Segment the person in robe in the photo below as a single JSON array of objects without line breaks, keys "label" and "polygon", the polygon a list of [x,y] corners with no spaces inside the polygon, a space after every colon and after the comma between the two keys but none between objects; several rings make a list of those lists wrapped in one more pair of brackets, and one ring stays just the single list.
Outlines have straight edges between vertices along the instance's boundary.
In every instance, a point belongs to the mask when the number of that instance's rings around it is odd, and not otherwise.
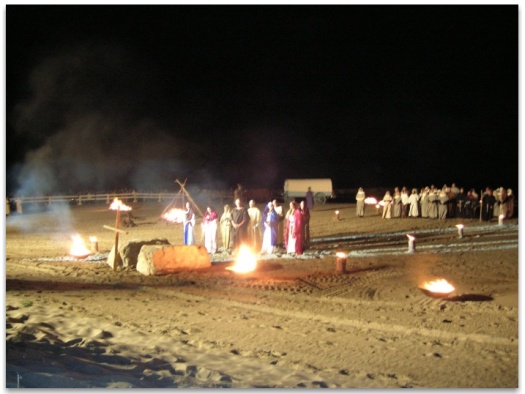
[{"label": "person in robe", "polygon": [[502,187],[500,187],[499,195],[497,199],[496,197],[498,207],[499,209],[497,213],[497,216],[502,216],[505,218],[509,217],[508,216],[508,212],[509,200],[506,189]]},{"label": "person in robe", "polygon": [[385,219],[391,219],[391,211],[392,197],[389,191],[386,191],[382,201],[383,201],[383,209],[382,218]]},{"label": "person in robe", "polygon": [[290,208],[286,215],[286,219],[285,246],[287,254],[294,254],[301,255],[303,252],[302,227],[301,222],[301,214],[296,202],[292,201],[290,204]]},{"label": "person in robe", "polygon": [[409,211],[407,216],[415,218],[419,217],[419,196],[416,188],[413,188],[410,196],[408,201],[409,207]]},{"label": "person in robe", "polygon": [[466,212],[466,207],[467,197],[464,192],[464,188],[462,187],[458,189],[460,190],[456,196],[456,217],[461,218],[465,218],[467,217]]},{"label": "person in robe", "polygon": [[408,203],[409,198],[408,191],[406,187],[403,187],[401,191],[401,218],[407,218],[408,216],[408,207],[409,201]]},{"label": "person in robe", "polygon": [[449,198],[447,194],[446,187],[446,185],[440,192],[438,196],[438,218],[443,220],[447,218],[448,209],[448,205],[447,205]]},{"label": "person in robe", "polygon": [[221,237],[223,250],[227,252],[231,251],[232,231],[232,217],[231,208],[227,203],[224,207],[223,215],[222,213],[220,220]]},{"label": "person in robe", "polygon": [[303,250],[307,248],[309,246],[310,238],[310,229],[309,225],[310,221],[310,212],[307,207],[305,201],[301,201],[300,203],[300,207],[299,207],[301,214],[302,232],[303,246]]},{"label": "person in robe", "polygon": [[394,190],[392,203],[391,214],[392,218],[400,218],[401,216],[401,195],[398,187],[395,187]]},{"label": "person in robe", "polygon": [[254,200],[249,200],[249,207],[247,210],[249,218],[248,235],[249,244],[253,251],[259,250],[261,246],[262,235],[261,230],[261,211],[257,208]]},{"label": "person in robe", "polygon": [[514,215],[514,195],[511,188],[507,189],[508,205],[507,218],[512,218]]},{"label": "person in robe", "polygon": [[437,219],[438,217],[438,206],[439,202],[438,198],[438,194],[436,190],[433,185],[432,185],[429,191],[428,198],[429,207],[428,208],[428,217],[431,219]]},{"label": "person in robe", "polygon": [[420,197],[421,217],[424,218],[428,218],[429,216],[429,192],[430,190],[428,186],[422,189],[421,190]]},{"label": "person in robe", "polygon": [[272,203],[273,203],[273,208],[279,219],[279,221],[277,231],[277,246],[283,246],[284,244],[284,215],[283,208],[275,198]]},{"label": "person in robe", "polygon": [[280,221],[279,217],[275,211],[273,203],[269,202],[263,211],[262,218],[262,222],[264,230],[263,233],[262,247],[260,253],[261,254],[272,254],[276,252],[277,248],[277,231],[278,225]]},{"label": "person in robe", "polygon": [[235,207],[232,211],[232,224],[233,228],[232,235],[232,242],[234,250],[238,250],[241,245],[248,243],[247,236],[247,231],[249,224],[249,216],[246,209],[242,206],[242,202],[239,198],[235,200]]},{"label": "person in robe", "polygon": [[356,195],[356,216],[363,217],[364,217],[365,207],[365,203],[364,201],[366,196],[364,190],[360,187]]},{"label": "person in robe", "polygon": [[311,189],[311,187],[308,187],[305,197],[306,203],[306,205],[309,211],[310,211],[313,209],[314,205],[314,195]]},{"label": "person in robe", "polygon": [[208,206],[202,220],[202,226],[203,230],[205,247],[208,253],[212,254],[216,253],[217,249],[217,231],[218,225],[217,223],[218,217],[217,213],[212,207]]},{"label": "person in robe", "polygon": [[195,221],[195,214],[191,206],[190,202],[186,202],[186,209],[184,214],[183,225],[183,232],[184,230],[183,236],[185,245],[194,245],[195,243],[194,231]]},{"label": "person in robe", "polygon": [[447,203],[448,207],[447,217],[452,218],[456,217],[457,199],[456,199],[458,192],[459,194],[459,189],[456,185],[455,183],[452,183],[450,187],[446,190],[449,200]]},{"label": "person in robe", "polygon": [[490,187],[487,187],[484,193],[483,194],[481,201],[481,207],[482,211],[481,216],[482,216],[482,220],[485,221],[489,222],[492,218],[494,214],[494,207],[496,200]]}]

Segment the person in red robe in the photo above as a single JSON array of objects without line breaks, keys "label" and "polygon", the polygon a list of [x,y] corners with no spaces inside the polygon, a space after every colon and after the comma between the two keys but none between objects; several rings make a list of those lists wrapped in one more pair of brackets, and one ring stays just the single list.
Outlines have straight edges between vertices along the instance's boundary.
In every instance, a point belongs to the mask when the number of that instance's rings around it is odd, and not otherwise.
[{"label": "person in red robe", "polygon": [[286,230],[284,235],[285,237],[285,245],[287,253],[301,255],[303,252],[302,222],[301,212],[295,201],[290,202],[290,208],[286,215]]}]

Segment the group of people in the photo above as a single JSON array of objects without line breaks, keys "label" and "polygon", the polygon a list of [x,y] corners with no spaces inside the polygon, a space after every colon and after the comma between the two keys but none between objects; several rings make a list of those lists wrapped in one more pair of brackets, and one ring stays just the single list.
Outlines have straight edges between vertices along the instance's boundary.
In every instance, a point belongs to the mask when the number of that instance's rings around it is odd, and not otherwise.
[{"label": "group of people", "polygon": [[[480,197],[473,188],[466,192],[463,187],[458,188],[453,182],[450,187],[445,184],[440,190],[434,186],[422,188],[419,192],[415,187],[410,193],[405,186],[400,190],[396,186],[392,196],[388,190],[380,203],[383,207],[382,218],[386,219],[397,218],[416,218],[420,217],[434,219],[461,218],[474,218],[481,217],[484,221],[489,221],[495,216],[502,216],[511,219],[514,215],[514,196],[511,189],[498,188],[494,191],[488,186]],[[364,217],[366,192],[360,187],[356,195],[356,216]]]},{"label": "group of people", "polygon": [[[208,205],[202,219],[202,230],[204,238],[204,246],[211,255],[218,251],[217,237],[219,230],[221,238],[223,251],[230,252],[237,250],[241,245],[245,244],[261,254],[271,254],[276,252],[278,247],[283,246],[287,253],[301,255],[309,242],[310,236],[309,226],[310,218],[310,212],[304,200],[299,204],[294,201],[290,202],[288,211],[284,212],[282,207],[276,199],[266,204],[262,212],[256,205],[254,200],[249,200],[249,207],[245,208],[241,199],[236,197],[233,209],[229,204],[224,205],[224,210],[220,218],[213,207]],[[183,222],[184,244],[189,245],[195,244],[194,228],[195,224],[195,212],[188,201],[186,208]]]}]

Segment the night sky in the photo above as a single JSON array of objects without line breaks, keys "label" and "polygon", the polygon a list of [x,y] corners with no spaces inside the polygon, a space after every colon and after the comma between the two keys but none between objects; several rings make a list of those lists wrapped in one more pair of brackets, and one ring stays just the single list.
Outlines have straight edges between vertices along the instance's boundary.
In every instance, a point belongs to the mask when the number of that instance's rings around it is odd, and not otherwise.
[{"label": "night sky", "polygon": [[6,151],[7,191],[8,195],[111,190],[121,188],[178,190],[175,178],[203,187],[232,188],[239,182],[249,188],[281,188],[285,178],[332,178],[335,188],[449,185],[453,182],[468,189],[503,186],[518,190],[518,5],[416,6],[231,5],[87,6],[6,5]]}]

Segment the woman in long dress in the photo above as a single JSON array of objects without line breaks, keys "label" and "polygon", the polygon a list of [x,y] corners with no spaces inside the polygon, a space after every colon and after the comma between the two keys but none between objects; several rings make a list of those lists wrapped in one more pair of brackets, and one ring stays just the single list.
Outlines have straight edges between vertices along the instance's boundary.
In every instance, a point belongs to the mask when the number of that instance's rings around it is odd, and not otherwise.
[{"label": "woman in long dress", "polygon": [[184,245],[195,245],[194,231],[195,219],[195,214],[188,201],[186,204],[186,209],[183,222],[184,236]]},{"label": "woman in long dress", "polygon": [[449,199],[445,189],[442,189],[438,196],[438,218],[443,220],[447,218],[448,208],[447,203]]},{"label": "woman in long dress", "polygon": [[301,214],[296,202],[292,201],[290,204],[290,208],[286,215],[286,221],[285,244],[287,253],[294,253],[300,256],[303,252],[302,228],[301,221]]},{"label": "woman in long dress", "polygon": [[280,220],[278,214],[275,212],[274,207],[272,202],[269,202],[263,212],[262,216],[263,230],[263,235],[262,248],[260,253],[263,254],[267,253],[271,254],[275,253],[277,245],[277,232],[279,221]]},{"label": "woman in long dress", "polygon": [[383,211],[382,218],[385,219],[390,219],[391,217],[391,212],[392,196],[391,196],[389,191],[387,191],[384,196],[382,202],[383,200]]},{"label": "woman in long dress", "polygon": [[356,195],[356,215],[360,217],[364,216],[365,203],[364,201],[366,196],[364,190],[360,187]]},{"label": "woman in long dress", "polygon": [[414,187],[408,201],[410,205],[408,216],[417,218],[419,215],[419,206],[418,204],[419,200],[419,196],[416,189]]},{"label": "woman in long dress", "polygon": [[224,211],[220,219],[220,224],[222,244],[224,251],[229,251],[231,248],[232,219],[231,208],[227,203],[224,207]]},{"label": "woman in long dress", "polygon": [[401,196],[398,187],[395,187],[394,192],[391,211],[392,209],[392,218],[400,218],[401,216]]},{"label": "woman in long dress", "polygon": [[218,217],[216,211],[212,207],[208,206],[206,211],[203,217],[202,224],[204,236],[205,243],[205,247],[209,254],[214,254],[217,250],[217,241],[216,243],[217,235],[217,219]]}]

